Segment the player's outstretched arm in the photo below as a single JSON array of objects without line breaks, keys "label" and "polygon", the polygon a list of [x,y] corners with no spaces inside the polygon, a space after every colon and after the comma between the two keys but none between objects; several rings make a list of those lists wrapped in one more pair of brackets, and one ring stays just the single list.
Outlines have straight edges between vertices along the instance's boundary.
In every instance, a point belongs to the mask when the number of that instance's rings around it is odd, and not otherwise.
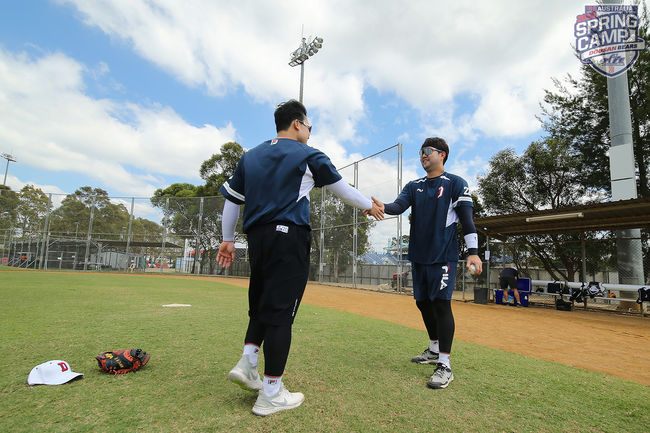
[{"label": "player's outstretched arm", "polygon": [[217,257],[217,261],[219,265],[226,268],[231,266],[232,262],[235,258],[235,254],[234,235],[235,229],[239,215],[239,206],[226,198],[224,205],[222,216],[222,223],[223,241],[220,246]]},{"label": "player's outstretched arm", "polygon": [[391,215],[397,215],[401,214],[409,208],[409,204],[402,201],[398,199],[392,203],[387,204],[380,201],[373,197],[372,196],[373,203],[377,204],[381,208],[384,213]]},{"label": "player's outstretched arm", "polygon": [[384,212],[369,199],[362,194],[355,188],[351,186],[342,179],[332,184],[328,185],[326,187],[346,203],[364,210],[364,214],[370,214],[377,220],[383,219]]}]

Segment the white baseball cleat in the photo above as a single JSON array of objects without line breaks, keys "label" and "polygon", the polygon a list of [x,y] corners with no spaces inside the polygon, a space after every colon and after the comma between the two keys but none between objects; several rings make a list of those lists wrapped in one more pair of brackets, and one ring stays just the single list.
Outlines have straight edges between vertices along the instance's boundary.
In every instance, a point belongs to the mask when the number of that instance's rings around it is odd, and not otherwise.
[{"label": "white baseball cleat", "polygon": [[258,397],[252,410],[253,413],[260,416],[266,416],[279,411],[292,409],[296,408],[302,404],[304,400],[304,396],[301,392],[291,393],[282,385],[278,393],[268,398],[263,391],[259,391]]},{"label": "white baseball cleat", "polygon": [[260,378],[256,367],[253,367],[248,360],[248,357],[244,354],[237,364],[228,374],[228,379],[235,383],[244,389],[252,391],[258,391],[262,389],[262,382]]}]

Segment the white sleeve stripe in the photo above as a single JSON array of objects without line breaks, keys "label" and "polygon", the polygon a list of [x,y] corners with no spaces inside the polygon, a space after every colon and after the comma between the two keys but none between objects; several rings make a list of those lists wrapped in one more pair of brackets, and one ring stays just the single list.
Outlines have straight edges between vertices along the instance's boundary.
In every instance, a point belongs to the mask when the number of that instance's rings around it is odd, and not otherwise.
[{"label": "white sleeve stripe", "polygon": [[463,196],[459,197],[457,201],[452,204],[452,207],[456,207],[457,206],[459,202],[468,202],[473,203],[473,201],[471,197],[470,197]]},{"label": "white sleeve stripe", "polygon": [[224,186],[227,192],[231,195],[237,199],[242,200],[240,201],[245,201],[245,196],[237,192],[230,187],[227,181],[224,184]]}]

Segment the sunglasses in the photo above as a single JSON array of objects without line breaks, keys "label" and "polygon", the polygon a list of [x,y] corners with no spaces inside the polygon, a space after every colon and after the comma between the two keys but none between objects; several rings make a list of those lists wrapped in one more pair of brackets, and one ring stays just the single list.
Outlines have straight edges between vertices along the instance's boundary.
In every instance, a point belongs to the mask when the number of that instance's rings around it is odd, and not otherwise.
[{"label": "sunglasses", "polygon": [[311,133],[312,127],[313,126],[309,123],[302,120],[299,120],[297,121],[307,127],[310,133]]},{"label": "sunglasses", "polygon": [[444,151],[431,147],[425,147],[420,150],[420,156],[428,156],[432,154],[435,151],[439,153],[443,153]]}]

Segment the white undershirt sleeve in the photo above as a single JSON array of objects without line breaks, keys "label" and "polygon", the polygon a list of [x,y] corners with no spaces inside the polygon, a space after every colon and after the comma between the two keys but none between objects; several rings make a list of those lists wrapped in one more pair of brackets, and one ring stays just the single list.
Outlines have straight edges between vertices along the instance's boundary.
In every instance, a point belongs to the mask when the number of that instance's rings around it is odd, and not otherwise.
[{"label": "white undershirt sleeve", "polygon": [[361,209],[372,209],[372,203],[371,199],[367,198],[356,189],[348,184],[345,180],[342,179],[332,184],[331,184],[326,187],[346,203],[357,207]]},{"label": "white undershirt sleeve", "polygon": [[239,215],[239,209],[240,205],[238,205],[227,199],[226,198],[224,205],[222,216],[222,223],[223,241],[227,241],[234,242],[234,234]]}]

